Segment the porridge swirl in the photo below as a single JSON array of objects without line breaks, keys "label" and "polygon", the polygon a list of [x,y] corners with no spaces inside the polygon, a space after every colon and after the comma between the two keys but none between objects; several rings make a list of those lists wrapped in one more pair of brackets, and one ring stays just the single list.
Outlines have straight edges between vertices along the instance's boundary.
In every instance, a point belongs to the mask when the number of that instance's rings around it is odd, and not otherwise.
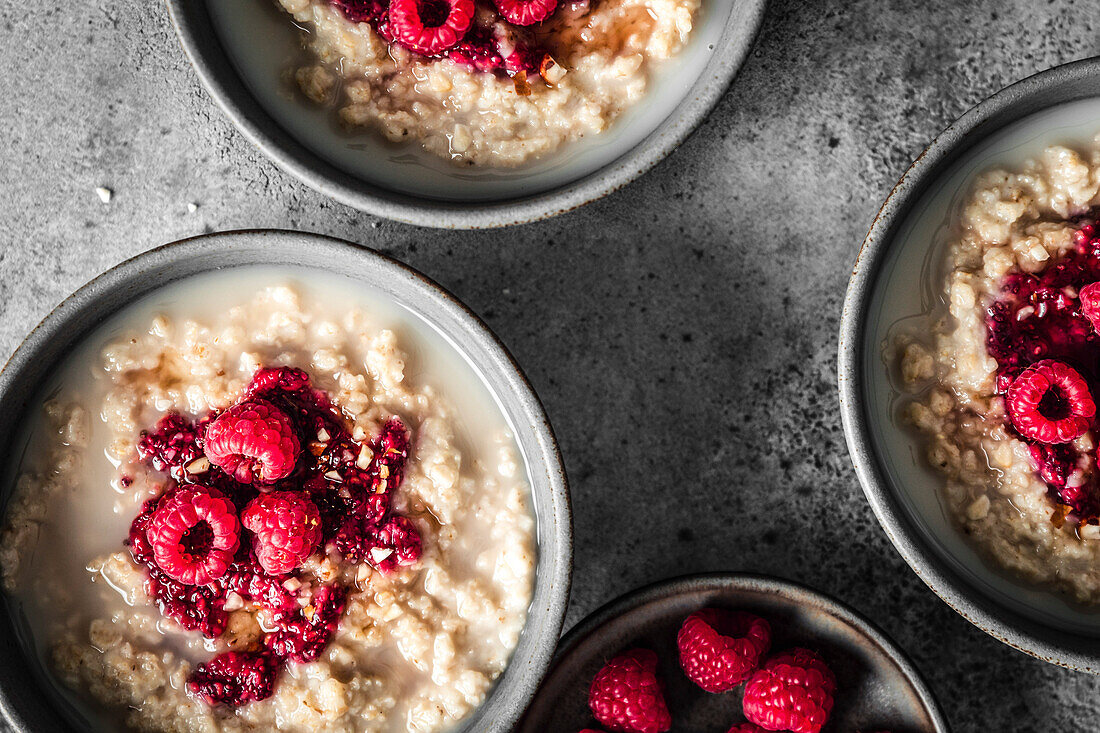
[{"label": "porridge swirl", "polygon": [[[155,731],[440,731],[463,719],[482,702],[519,641],[533,587],[536,552],[528,491],[514,446],[505,434],[488,439],[494,451],[466,455],[455,432],[455,412],[431,386],[410,383],[397,332],[373,327],[369,314],[353,307],[336,312],[286,286],[266,287],[207,321],[159,316],[102,347],[92,378],[102,399],[90,403],[87,390],[62,389],[45,403],[37,459],[20,470],[0,544],[4,588],[11,596],[52,609],[42,644],[48,668],[66,687],[128,729]],[[127,542],[99,556],[44,559],[42,543],[65,533],[71,520],[59,507],[68,496],[133,521]],[[84,587],[69,587],[43,570],[58,562],[86,565]],[[100,461],[109,465],[103,485],[87,480]],[[81,593],[97,600],[84,607]]]},{"label": "porridge swirl", "polygon": [[[302,28],[310,56],[315,59],[295,71],[295,82],[312,102],[336,107],[340,122],[349,128],[370,127],[392,142],[417,141],[432,154],[466,165],[514,166],[554,151],[562,144],[605,131],[618,116],[645,96],[654,72],[683,48],[693,28],[701,0],[559,0],[479,0],[345,0],[277,0]],[[435,2],[440,29],[418,27],[418,33],[402,34],[398,25],[411,15],[424,24]]]},{"label": "porridge swirl", "polygon": [[1017,577],[1051,588],[1087,605],[1100,602],[1100,474],[1097,470],[1097,400],[1100,396],[1100,234],[1091,216],[1100,202],[1100,147],[1079,151],[1053,145],[1015,171],[993,170],[980,176],[962,207],[949,244],[943,296],[948,312],[933,314],[934,321],[924,334],[903,334],[894,346],[904,388],[914,396],[905,401],[904,416],[925,436],[928,462],[945,475],[944,500],[959,527],[988,558]]}]

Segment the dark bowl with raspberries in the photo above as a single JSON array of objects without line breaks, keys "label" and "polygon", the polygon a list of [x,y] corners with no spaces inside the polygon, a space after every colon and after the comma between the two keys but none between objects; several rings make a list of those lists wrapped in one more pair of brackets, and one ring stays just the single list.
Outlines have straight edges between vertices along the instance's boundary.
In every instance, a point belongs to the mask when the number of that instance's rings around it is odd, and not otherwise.
[{"label": "dark bowl with raspberries", "polygon": [[864,733],[946,733],[949,729],[935,699],[913,664],[882,632],[855,611],[822,594],[790,581],[745,573],[715,573],[670,579],[632,592],[605,605],[565,634],[548,677],[518,727],[519,733],[553,730],[573,733],[695,731],[727,731],[731,733],[853,731]]},{"label": "dark bowl with raspberries", "polygon": [[[412,521],[393,503],[415,449],[414,431],[395,416],[381,422],[378,435],[354,433],[339,406],[300,368],[272,365],[259,367],[232,404],[195,420],[171,412],[139,434],[134,459],[165,480],[166,489],[143,504],[119,543],[145,575],[141,585],[170,625],[216,640],[244,601],[264,615],[261,640],[206,655],[181,681],[189,699],[221,710],[270,697],[290,665],[317,660],[330,644],[354,589],[337,576],[303,590],[298,570],[328,553],[385,575],[407,567],[413,573],[426,544]],[[536,690],[555,652],[568,600],[572,568],[572,517],[565,474],[553,433],[535,393],[503,345],[472,312],[427,277],[370,249],[322,236],[276,231],[240,231],[197,237],[150,250],[96,277],[55,308],[21,344],[0,373],[0,453],[18,465],[23,426],[42,405],[44,387],[103,321],[157,290],[194,277],[259,265],[291,268],[301,277],[339,274],[361,287],[373,289],[441,333],[474,369],[510,425],[528,479],[535,537],[532,598],[510,661],[456,730],[501,733],[511,730]],[[0,611],[0,722],[16,731],[81,730],[91,725],[37,657],[22,603],[6,593]],[[3,501],[10,512],[14,481],[7,481]],[[132,481],[125,472],[119,480],[123,489]]]}]

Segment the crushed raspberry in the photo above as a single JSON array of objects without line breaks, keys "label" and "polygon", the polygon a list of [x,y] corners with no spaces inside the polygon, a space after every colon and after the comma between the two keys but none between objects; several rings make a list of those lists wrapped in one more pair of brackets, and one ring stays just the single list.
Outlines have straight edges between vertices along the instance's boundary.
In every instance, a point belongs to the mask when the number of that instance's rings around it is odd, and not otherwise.
[{"label": "crushed raspberry", "polygon": [[389,29],[396,41],[416,52],[428,56],[433,56],[457,45],[472,26],[475,7],[473,0],[391,0],[388,13]]},{"label": "crushed raspberry", "polygon": [[289,573],[301,565],[323,541],[320,513],[312,501],[298,492],[281,491],[258,496],[250,502],[241,515],[241,522],[253,535],[253,549],[260,565],[269,573],[276,575]]},{"label": "crushed raspberry", "polygon": [[807,649],[795,648],[772,657],[746,682],[743,698],[743,710],[748,721],[770,731],[790,731],[794,733],[818,733],[827,721],[833,708],[836,683],[834,675],[817,654]]},{"label": "crushed raspberry", "polygon": [[1027,443],[1039,476],[1048,486],[1050,498],[1058,505],[1051,520],[1060,526],[1063,521],[1094,522],[1100,515],[1100,484],[1093,451],[1082,451],[1069,442],[1091,430],[1096,419],[1094,396],[1100,388],[1100,335],[1093,324],[1100,304],[1100,234],[1093,222],[1082,222],[1074,236],[1074,248],[1037,273],[1013,272],[1004,278],[998,300],[987,307],[987,352],[997,363],[997,390],[1004,396],[1009,418],[1006,426]]},{"label": "crushed raspberry", "polygon": [[1044,443],[1064,443],[1073,441],[1087,431],[1096,413],[1096,408],[1088,387],[1080,373],[1064,363],[1048,359],[1033,363],[1013,381],[1006,394],[1006,405],[1013,425],[1023,436]]},{"label": "crushed raspberry", "polygon": [[654,652],[646,649],[634,649],[613,658],[598,672],[591,684],[588,700],[590,709],[599,723],[614,733],[662,733],[671,729],[671,718],[663,694],[663,687],[656,675],[658,658]]},{"label": "crushed raspberry", "polygon": [[686,675],[704,690],[713,693],[725,692],[739,685],[756,669],[762,656],[769,650],[772,632],[767,621],[753,614],[715,609],[704,609],[689,615],[680,628],[677,638],[680,663]]},{"label": "crushed raspberry", "polygon": [[203,699],[211,705],[222,704],[229,706],[238,706],[248,702],[265,699],[272,694],[277,669],[268,655],[255,653],[231,651],[218,655],[205,664],[199,664],[187,683],[189,691]]},{"label": "crushed raspberry", "polygon": [[271,484],[293,473],[300,450],[299,440],[289,418],[280,410],[266,401],[257,399],[232,406],[207,425],[204,436],[205,453],[210,462],[244,484],[259,482]]},{"label": "crushed raspberry", "polygon": [[167,495],[150,519],[146,531],[155,561],[161,570],[172,579],[187,585],[205,585],[223,576],[226,572],[239,546],[240,525],[238,521],[236,507],[218,490],[195,485],[179,488]]},{"label": "crushed raspberry", "polygon": [[278,657],[300,662],[308,662],[317,659],[335,632],[344,607],[346,596],[344,589],[334,586],[323,586],[314,593],[307,606],[288,620],[282,620],[279,629],[267,635],[264,640],[265,646]]},{"label": "crushed raspberry", "polygon": [[341,10],[348,19],[355,22],[372,22],[386,14],[387,6],[379,0],[331,0],[332,4]]},{"label": "crushed raspberry", "polygon": [[[188,690],[211,704],[238,705],[270,696],[279,670],[289,661],[304,662],[318,658],[332,640],[344,611],[347,589],[337,583],[321,583],[299,575],[302,562],[320,548],[346,549],[345,564],[369,563],[386,574],[416,563],[421,555],[421,538],[412,522],[394,511],[393,500],[402,482],[410,449],[410,434],[398,418],[387,421],[378,436],[365,444],[353,439],[345,417],[324,392],[314,388],[306,372],[290,368],[258,369],[237,405],[194,423],[179,415],[168,415],[138,440],[138,455],[150,468],[170,475],[165,493],[146,502],[133,522],[126,542],[135,561],[147,569],[146,589],[164,616],[213,640],[225,632],[230,608],[265,614],[260,649],[222,654],[194,670]],[[242,421],[250,421],[243,443],[230,436]]]},{"label": "crushed raspberry", "polygon": [[190,465],[204,455],[198,441],[198,429],[181,416],[173,414],[167,416],[161,421],[153,432],[143,432],[139,439],[137,450],[139,457],[156,471],[169,473],[173,479],[180,480],[185,476],[185,467]]},{"label": "crushed raspberry", "polygon": [[495,5],[502,15],[508,22],[518,26],[526,26],[541,22],[550,17],[557,8],[558,0],[494,0]]}]

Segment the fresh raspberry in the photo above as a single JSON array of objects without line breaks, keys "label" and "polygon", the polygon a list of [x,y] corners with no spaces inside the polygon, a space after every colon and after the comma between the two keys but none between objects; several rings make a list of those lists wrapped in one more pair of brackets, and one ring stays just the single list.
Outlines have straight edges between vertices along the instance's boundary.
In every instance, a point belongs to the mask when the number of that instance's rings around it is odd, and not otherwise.
[{"label": "fresh raspberry", "polygon": [[386,6],[378,0],[330,0],[331,4],[340,9],[348,20],[355,22],[371,22],[384,15],[386,11]]},{"label": "fresh raspberry", "polygon": [[747,723],[736,724],[727,731],[727,733],[768,733],[764,729],[752,723],[745,722]]},{"label": "fresh raspberry", "polygon": [[217,490],[197,485],[190,485],[175,489],[161,501],[148,523],[146,533],[157,566],[172,579],[187,585],[204,585],[216,580],[225,574],[238,548],[240,528],[234,504]]},{"label": "fresh raspberry", "polygon": [[257,399],[235,405],[224,412],[205,428],[205,454],[211,462],[233,476],[237,481],[247,484],[255,482],[272,483],[284,478],[293,472],[300,450],[299,440],[289,419],[283,412],[267,401]]},{"label": "fresh raspberry", "polygon": [[725,692],[739,685],[758,667],[761,658],[770,648],[771,630],[767,621],[752,614],[714,609],[704,609],[690,615],[684,622],[677,636],[680,664],[687,676],[704,690],[713,693]]},{"label": "fresh raspberry", "polygon": [[258,496],[249,503],[241,515],[242,524],[254,534],[253,549],[260,564],[264,570],[273,575],[286,574],[300,566],[322,542],[322,530],[320,513],[314,503],[303,495],[290,491],[279,491]]},{"label": "fresh raspberry", "polygon": [[233,651],[220,654],[204,664],[200,664],[191,675],[187,684],[189,691],[212,705],[219,704],[235,707],[248,702],[265,699],[272,694],[276,671],[275,663],[267,654]]},{"label": "fresh raspberry", "polygon": [[1079,297],[1081,313],[1085,316],[1092,325],[1095,332],[1100,334],[1100,282],[1095,282],[1083,287],[1079,292]]},{"label": "fresh raspberry", "polygon": [[431,56],[441,53],[457,45],[469,30],[473,22],[475,7],[473,0],[392,0],[388,12],[389,30],[397,42],[422,55]]},{"label": "fresh raspberry", "polygon": [[593,680],[589,692],[589,706],[595,718],[612,733],[662,733],[671,729],[671,717],[664,699],[662,686],[656,675],[658,659],[654,652],[646,649],[634,649],[613,658],[599,671]]},{"label": "fresh raspberry", "polygon": [[746,682],[743,698],[743,712],[749,721],[769,731],[790,731],[794,733],[818,733],[827,721],[833,707],[836,682],[834,675],[816,653],[803,648],[795,648],[772,657]]},{"label": "fresh raspberry", "polygon": [[1006,404],[1013,426],[1025,437],[1045,443],[1064,443],[1073,441],[1087,431],[1096,413],[1095,404],[1084,379],[1079,372],[1064,363],[1048,359],[1035,363],[1023,371],[1013,382],[1006,396]]},{"label": "fresh raspberry", "polygon": [[541,22],[550,17],[557,8],[558,0],[494,0],[495,5],[505,19],[514,25],[525,26]]}]

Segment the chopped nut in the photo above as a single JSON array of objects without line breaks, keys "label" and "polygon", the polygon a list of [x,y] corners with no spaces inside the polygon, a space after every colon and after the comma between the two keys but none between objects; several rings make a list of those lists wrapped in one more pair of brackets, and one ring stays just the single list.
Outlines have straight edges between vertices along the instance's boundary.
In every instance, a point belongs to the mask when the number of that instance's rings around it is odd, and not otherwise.
[{"label": "chopped nut", "polygon": [[228,612],[236,611],[244,607],[244,598],[234,591],[230,591],[226,596],[226,600],[223,608]]},{"label": "chopped nut", "polygon": [[561,81],[567,75],[567,70],[559,64],[550,56],[546,55],[540,65],[540,74],[548,84],[555,85]]},{"label": "chopped nut", "polygon": [[393,549],[385,548],[373,547],[370,551],[372,558],[375,563],[379,563],[390,557],[393,553]]},{"label": "chopped nut", "polygon": [[186,472],[192,474],[201,474],[206,472],[210,469],[211,464],[208,458],[203,455],[187,464],[185,468]]},{"label": "chopped nut", "polygon": [[526,71],[519,71],[512,78],[516,92],[521,96],[529,96],[532,90],[530,84],[528,83]]},{"label": "chopped nut", "polygon": [[323,442],[328,442],[331,436],[326,429],[322,428],[317,432],[317,437],[318,441]]},{"label": "chopped nut", "polygon": [[336,482],[342,482],[342,477],[338,471],[334,470],[330,470],[324,474],[324,477],[329,480]]},{"label": "chopped nut", "polygon": [[369,467],[374,455],[373,452],[368,445],[364,444],[361,447],[356,463],[357,467],[365,471]]}]

